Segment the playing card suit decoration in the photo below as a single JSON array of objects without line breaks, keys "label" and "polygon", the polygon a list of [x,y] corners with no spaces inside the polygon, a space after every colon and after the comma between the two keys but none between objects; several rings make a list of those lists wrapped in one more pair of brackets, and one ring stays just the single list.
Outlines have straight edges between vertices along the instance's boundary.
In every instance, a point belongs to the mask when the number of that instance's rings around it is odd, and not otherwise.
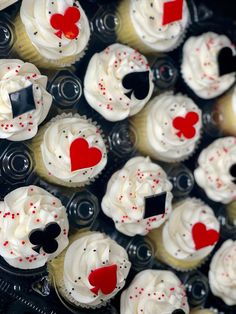
[{"label": "playing card suit decoration", "polygon": [[11,101],[12,113],[13,119],[23,114],[36,109],[33,92],[33,86],[32,84],[27,87],[22,89],[15,92],[9,93],[10,103]]},{"label": "playing card suit decoration", "polygon": [[219,232],[213,229],[207,230],[205,225],[202,223],[196,223],[192,228],[192,234],[193,240],[195,244],[195,249],[198,250],[199,250],[208,246],[212,246],[212,245],[216,244],[219,239]]},{"label": "playing card suit decoration", "polygon": [[179,131],[176,134],[177,136],[181,138],[183,136],[187,139],[191,139],[195,136],[196,132],[196,130],[194,126],[199,120],[199,115],[195,112],[188,112],[185,117],[176,117],[172,122],[173,127]]},{"label": "playing card suit decoration", "polygon": [[78,138],[72,142],[70,148],[71,172],[76,171],[82,169],[84,169],[96,166],[101,160],[102,158],[102,153],[98,148],[94,147],[89,147],[89,145],[86,139],[82,138]]},{"label": "playing card suit decoration", "polygon": [[131,99],[133,94],[136,99],[141,100],[145,99],[148,96],[150,87],[150,75],[149,71],[144,71],[146,72],[133,72],[128,74],[122,79],[122,83],[123,87],[127,90],[129,90],[125,95],[129,98]]},{"label": "playing card suit decoration", "polygon": [[44,229],[36,229],[32,230],[29,236],[29,241],[34,245],[33,250],[39,253],[41,248],[42,248],[45,253],[50,254],[55,253],[58,248],[58,242],[54,239],[59,236],[61,232],[61,228],[57,223],[53,222],[48,224],[47,224]]},{"label": "playing card suit decoration", "polygon": [[146,197],[145,198],[145,206],[144,219],[149,218],[155,216],[162,215],[165,213],[166,205],[166,201],[167,193],[165,192],[162,193]]},{"label": "playing card suit decoration", "polygon": [[91,272],[88,278],[89,282],[89,283],[94,287],[89,290],[98,296],[99,289],[105,295],[107,295],[111,293],[116,289],[117,281],[117,266],[115,263],[114,265],[102,267],[96,269]]},{"label": "playing card suit decoration", "polygon": [[57,13],[52,15],[50,21],[51,26],[55,29],[58,30],[55,34],[57,37],[62,38],[62,33],[67,38],[72,40],[76,38],[79,34],[79,29],[77,25],[76,24],[80,19],[80,12],[78,8],[76,7],[70,7],[68,8],[67,8],[64,14],[64,15]]},{"label": "playing card suit decoration", "polygon": [[219,76],[221,76],[235,72],[236,72],[236,55],[233,55],[233,50],[229,47],[225,47],[219,51],[218,58]]},{"label": "playing card suit decoration", "polygon": [[229,173],[230,171],[231,176],[235,179],[233,179],[233,183],[236,184],[236,164],[233,164],[230,168]]},{"label": "playing card suit decoration", "polygon": [[163,18],[162,25],[164,26],[171,23],[181,20],[183,15],[183,0],[169,0],[164,3],[163,14]]},{"label": "playing card suit decoration", "polygon": [[177,309],[175,310],[170,314],[186,314],[185,311],[184,311],[181,309]]}]

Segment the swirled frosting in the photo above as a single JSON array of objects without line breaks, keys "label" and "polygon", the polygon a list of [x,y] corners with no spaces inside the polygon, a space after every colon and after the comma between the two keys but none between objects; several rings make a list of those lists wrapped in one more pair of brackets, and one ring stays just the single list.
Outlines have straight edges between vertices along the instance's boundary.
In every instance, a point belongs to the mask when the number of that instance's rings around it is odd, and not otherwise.
[{"label": "swirled frosting", "polygon": [[[187,261],[201,260],[207,256],[213,249],[217,241],[212,245],[205,246],[200,249],[196,247],[197,243],[193,236],[193,228],[196,224],[200,223],[205,225],[207,231],[212,230],[219,232],[219,222],[215,216],[213,211],[208,205],[204,204],[201,200],[193,198],[188,198],[183,201],[177,204],[172,212],[171,216],[164,226],[162,236],[163,240],[164,238],[163,244],[167,252],[176,259]],[[208,235],[207,233],[203,234],[202,232],[202,237],[206,238]]]},{"label": "swirled frosting", "polygon": [[[52,101],[52,96],[46,91],[47,77],[40,74],[39,70],[31,63],[24,63],[23,61],[15,59],[1,59],[0,62],[0,138],[15,141],[26,140],[35,136],[38,130],[38,125],[42,123],[48,114]],[[29,86],[32,84],[35,109],[29,111],[14,118],[13,117],[13,112],[9,94],[16,92]]]},{"label": "swirled frosting", "polygon": [[[85,118],[78,115],[65,114],[52,119],[43,136],[43,140],[41,144],[41,152],[44,164],[50,176],[54,176],[63,182],[74,183],[86,183],[99,174],[105,166],[107,162],[107,158],[106,147],[98,127],[97,127]],[[72,171],[72,160],[70,154],[70,148],[73,142],[78,138],[86,140],[90,148],[92,147],[100,150],[102,155],[101,160],[94,166],[80,169]],[[84,155],[84,159],[88,158],[90,155]],[[88,148],[87,154],[91,153]],[[78,157],[79,155],[79,147],[78,149]]]},{"label": "swirled frosting", "polygon": [[152,314],[154,313],[171,314],[178,309],[182,309],[185,314],[189,314],[189,308],[185,291],[184,286],[173,272],[164,270],[144,270],[136,275],[128,288],[121,294],[121,314]]},{"label": "swirled frosting", "polygon": [[[86,99],[90,105],[92,107],[108,120],[113,121],[117,121],[122,120],[130,116],[134,115],[141,110],[151,97],[153,91],[154,85],[152,81],[152,74],[146,58],[138,52],[127,46],[123,45],[117,43],[107,47],[104,51],[95,54],[91,59],[86,72],[84,83],[84,92]],[[122,81],[125,76],[130,73],[141,72],[145,72],[149,71],[149,91],[147,96],[141,100],[132,95],[131,100],[126,94],[127,91],[122,84]]]},{"label": "swirled frosting", "polygon": [[222,299],[227,305],[231,306],[236,305],[236,241],[230,240],[225,241],[218,251],[214,255],[210,265],[209,278],[209,282],[212,293]]},{"label": "swirled frosting", "polygon": [[[61,1],[41,0],[23,0],[20,11],[20,16],[28,36],[34,46],[42,56],[50,60],[56,60],[72,56],[80,55],[87,45],[90,37],[90,29],[88,20],[78,0],[65,0]],[[74,39],[69,39],[63,34],[61,38],[56,35],[57,30],[50,25],[51,17],[55,14],[59,14],[63,15],[68,8],[73,6],[76,7],[80,10],[80,20],[74,24],[79,28],[79,35]]]},{"label": "swirled frosting", "polygon": [[164,6],[165,0],[130,0],[130,14],[131,20],[137,34],[142,42],[146,45],[154,50],[159,51],[168,51],[174,49],[181,40],[190,21],[190,16],[188,8],[185,0],[184,0],[183,13],[182,19],[178,21],[165,25],[163,25]]},{"label": "swirled frosting", "polygon": [[[172,186],[168,179],[166,174],[160,166],[151,162],[149,158],[139,157],[134,157],[128,161],[122,169],[113,174],[108,183],[106,193],[102,201],[102,209],[106,215],[110,217],[114,220],[116,228],[121,232],[132,237],[137,234],[145,235],[151,230],[158,227],[163,223],[164,223],[171,213],[172,205],[171,207],[172,195],[171,191]],[[154,215],[148,218],[144,218],[145,212],[145,197],[161,193],[163,192],[167,192],[164,214]]]},{"label": "swirled frosting", "polygon": [[204,99],[208,99],[216,97],[224,93],[235,81],[235,73],[219,76],[218,54],[221,49],[225,47],[229,47],[232,49],[234,56],[236,53],[235,46],[231,42],[229,38],[224,35],[220,35],[212,32],[208,32],[196,37],[190,37],[185,43],[183,49],[182,74],[185,81],[194,92],[198,96]]},{"label": "swirled frosting", "polygon": [[[21,187],[11,192],[5,197],[3,202],[0,202],[0,231],[1,255],[10,266],[22,269],[34,269],[42,266],[49,260],[50,260],[59,254],[68,244],[68,234],[69,226],[65,208],[58,199],[43,189],[32,185],[33,186]],[[30,241],[29,237],[31,232],[36,229],[44,229],[46,225],[53,222],[56,223],[61,227],[61,232],[56,239],[58,246],[57,250],[53,254],[48,254],[44,251],[43,246],[40,248],[39,253],[32,248],[36,247]]]},{"label": "swirled frosting", "polygon": [[18,1],[19,0],[0,0],[0,10],[2,10],[9,6]]},{"label": "swirled frosting", "polygon": [[194,172],[195,179],[197,183],[205,192],[209,198],[217,202],[227,204],[236,199],[236,185],[234,182],[235,178],[230,174],[230,168],[236,164],[236,137],[224,137],[216,140],[201,152],[198,161],[198,168]]},{"label": "swirled frosting", "polygon": [[[147,113],[147,119],[146,123],[147,133],[147,140],[152,151],[152,155],[161,160],[172,162],[173,161],[186,159],[190,155],[192,154],[196,147],[197,142],[199,141],[202,124],[201,111],[191,99],[180,94],[174,95],[170,93],[165,93],[152,99],[145,109]],[[181,126],[179,129],[174,126],[174,121],[180,118],[182,119]],[[187,115],[194,113],[198,117],[193,125],[189,116]],[[194,131],[190,136],[186,135],[189,133],[189,129]]]},{"label": "swirled frosting", "polygon": [[[71,244],[67,250],[64,262],[64,272],[63,276],[64,284],[68,292],[70,301],[77,305],[89,306],[90,307],[96,306],[108,300],[117,294],[122,289],[125,284],[125,280],[128,275],[131,265],[128,259],[128,256],[125,250],[113,240],[112,240],[107,236],[101,233],[94,232],[83,236]],[[112,275],[111,275],[104,269],[110,266],[114,267],[116,264],[116,285],[113,291],[107,294],[102,291],[102,289],[98,289],[97,293],[92,291],[94,288],[89,278],[92,272],[100,268],[103,269],[102,284],[99,280],[96,287],[105,286],[110,280]]]}]

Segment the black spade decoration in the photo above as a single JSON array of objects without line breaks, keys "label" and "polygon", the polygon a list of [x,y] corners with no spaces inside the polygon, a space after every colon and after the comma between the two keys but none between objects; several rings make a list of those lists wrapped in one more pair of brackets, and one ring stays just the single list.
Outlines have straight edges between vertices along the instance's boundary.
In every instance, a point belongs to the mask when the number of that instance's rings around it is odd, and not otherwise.
[{"label": "black spade decoration", "polygon": [[224,47],[224,48],[220,50],[218,57],[219,72],[219,76],[222,76],[231,73],[236,72],[236,54],[234,57],[232,49],[228,47]]},{"label": "black spade decoration", "polygon": [[59,236],[61,232],[61,228],[58,224],[53,222],[46,225],[44,229],[36,229],[32,230],[29,236],[29,238],[30,242],[34,245],[33,250],[39,253],[41,248],[43,249],[45,253],[50,254],[54,253],[57,249],[58,248],[58,244],[55,238]]},{"label": "black spade decoration", "polygon": [[234,184],[236,184],[236,164],[233,164],[230,168],[229,173],[230,171],[231,176],[235,178],[233,181]]},{"label": "black spade decoration", "polygon": [[132,94],[134,95],[136,99],[141,100],[145,99],[148,95],[149,94],[150,84],[149,71],[144,71],[146,72],[133,72],[128,74],[123,78],[122,83],[122,84],[125,89],[129,90],[125,95],[129,98],[131,99]]},{"label": "black spade decoration", "polygon": [[162,193],[146,197],[145,198],[145,208],[144,219],[159,215],[163,215],[165,212],[166,199],[167,193],[165,192]]},{"label": "black spade decoration", "polygon": [[177,309],[175,310],[170,314],[186,314],[184,310],[180,309]]},{"label": "black spade decoration", "polygon": [[32,110],[36,109],[33,93],[33,86],[32,84],[25,88],[12,93],[9,93],[10,103],[11,101],[13,119],[23,114]]}]

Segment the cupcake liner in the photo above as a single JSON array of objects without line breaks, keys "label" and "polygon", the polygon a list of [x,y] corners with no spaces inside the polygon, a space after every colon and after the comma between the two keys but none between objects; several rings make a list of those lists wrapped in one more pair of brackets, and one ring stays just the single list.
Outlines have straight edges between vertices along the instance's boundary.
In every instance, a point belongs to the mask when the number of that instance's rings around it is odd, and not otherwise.
[{"label": "cupcake liner", "polygon": [[70,66],[81,59],[85,54],[88,46],[79,54],[71,57],[67,57],[57,60],[48,59],[42,56],[34,46],[30,40],[26,32],[25,27],[21,20],[19,14],[14,21],[16,37],[15,42],[13,48],[14,52],[18,54],[23,60],[29,61],[33,63],[37,66],[42,68],[53,69],[59,69],[68,66]]},{"label": "cupcake liner", "polygon": [[44,133],[48,127],[59,119],[61,119],[69,117],[78,117],[86,120],[98,128],[100,132],[100,134],[106,146],[107,154],[109,150],[107,140],[105,136],[102,131],[101,127],[95,122],[85,116],[82,116],[78,114],[66,113],[61,113],[63,114],[57,116],[53,118],[47,123],[42,127],[40,129],[36,136],[33,139],[30,145],[31,149],[33,152],[35,164],[35,170],[38,174],[41,177],[47,181],[51,183],[66,187],[75,188],[81,188],[91,184],[92,183],[98,178],[103,171],[104,169],[98,174],[89,180],[82,183],[75,183],[71,182],[71,183],[61,180],[54,176],[48,174],[48,171],[44,165],[43,159],[41,154],[41,150],[40,146],[43,141]]},{"label": "cupcake liner", "polygon": [[[64,268],[64,262],[65,256],[67,249],[65,249],[62,253],[50,262],[48,264],[48,269],[50,280],[59,298],[64,305],[66,301],[73,306],[75,306],[87,309],[95,309],[103,307],[110,303],[110,300],[104,301],[96,306],[91,306],[84,304],[81,303],[72,298],[68,290],[66,289],[63,278]],[[75,241],[81,237],[93,233],[92,231],[84,230],[86,229],[81,229],[69,238],[69,243],[68,247]]]},{"label": "cupcake liner", "polygon": [[226,210],[229,223],[233,225],[235,225],[236,223],[236,201],[234,201],[232,202],[226,206]]},{"label": "cupcake liner", "polygon": [[152,242],[154,242],[156,247],[156,258],[161,262],[166,264],[170,266],[177,271],[186,272],[190,271],[195,270],[203,265],[208,259],[210,254],[205,258],[201,260],[193,261],[189,261],[179,260],[170,255],[165,249],[164,247],[164,243],[162,235],[162,231],[164,226],[163,225],[157,229],[151,231],[148,235]]},{"label": "cupcake liner", "polygon": [[123,43],[127,44],[145,54],[155,54],[155,57],[164,53],[173,51],[181,45],[185,39],[186,31],[191,22],[191,17],[188,24],[183,32],[183,33],[175,44],[171,48],[167,49],[164,51],[159,51],[152,48],[144,43],[140,38],[136,32],[131,20],[130,13],[130,1],[122,0],[117,9],[117,15],[120,22],[118,26],[116,31],[119,42],[120,41]]},{"label": "cupcake liner", "polygon": [[157,152],[153,150],[151,146],[149,144],[147,138],[148,138],[147,129],[147,119],[149,110],[148,105],[150,104],[147,104],[142,111],[137,114],[129,119],[132,128],[134,129],[137,136],[136,149],[138,149],[143,155],[147,155],[151,157],[152,159],[157,160],[164,162],[171,163],[176,163],[185,161],[189,159],[193,156],[200,145],[203,133],[202,127],[199,136],[200,134],[198,141],[195,142],[195,147],[193,151],[189,154],[185,156],[179,157],[181,158],[170,159],[167,157],[160,156]]}]

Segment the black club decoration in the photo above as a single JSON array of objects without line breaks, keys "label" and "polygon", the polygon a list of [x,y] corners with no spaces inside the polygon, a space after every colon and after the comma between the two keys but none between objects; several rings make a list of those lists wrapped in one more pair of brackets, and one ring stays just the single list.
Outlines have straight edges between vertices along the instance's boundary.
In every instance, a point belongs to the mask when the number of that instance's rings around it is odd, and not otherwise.
[{"label": "black club decoration", "polygon": [[145,197],[145,208],[144,219],[159,215],[163,215],[165,213],[166,203],[166,198],[167,194],[166,192],[162,192],[164,193],[157,194],[150,196]]},{"label": "black club decoration", "polygon": [[229,173],[230,171],[231,176],[235,179],[232,180],[235,185],[236,183],[236,164],[233,164],[230,168]]},{"label": "black club decoration", "polygon": [[54,253],[57,249],[58,247],[58,243],[55,238],[59,236],[61,232],[61,228],[58,224],[53,222],[46,225],[44,229],[36,229],[32,230],[29,236],[29,238],[30,242],[34,245],[33,250],[39,253],[41,248],[43,249],[45,253],[50,254]]},{"label": "black club decoration", "polygon": [[9,93],[9,96],[12,108],[12,112],[13,118],[15,118],[25,113],[36,109],[33,92],[33,86],[32,84],[27,87],[12,93]]}]

